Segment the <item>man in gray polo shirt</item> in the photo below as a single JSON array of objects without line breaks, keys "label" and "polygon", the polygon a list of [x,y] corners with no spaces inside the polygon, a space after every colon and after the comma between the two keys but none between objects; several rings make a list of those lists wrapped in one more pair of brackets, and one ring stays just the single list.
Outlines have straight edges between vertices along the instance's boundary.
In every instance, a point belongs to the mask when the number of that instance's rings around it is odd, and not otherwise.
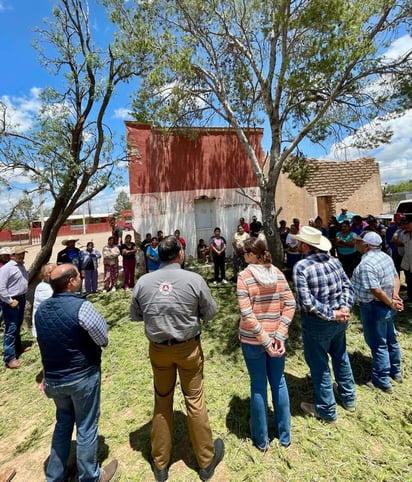
[{"label": "man in gray polo shirt", "polygon": [[211,320],[217,312],[217,306],[204,279],[198,274],[180,269],[184,258],[184,252],[178,239],[174,236],[168,236],[159,243],[159,257],[162,264],[159,270],[142,276],[134,288],[130,309],[131,319],[136,320],[144,320],[146,336],[149,340],[149,353],[154,377],[155,399],[151,438],[151,463],[156,480],[162,482],[167,480],[172,446],[173,408],[173,397],[176,380],[176,372],[178,372],[187,410],[189,433],[199,467],[200,480],[208,480],[213,476],[215,468],[224,456],[224,445],[221,439],[213,440],[209,423],[203,388],[203,355],[200,341],[201,325],[200,320]]}]

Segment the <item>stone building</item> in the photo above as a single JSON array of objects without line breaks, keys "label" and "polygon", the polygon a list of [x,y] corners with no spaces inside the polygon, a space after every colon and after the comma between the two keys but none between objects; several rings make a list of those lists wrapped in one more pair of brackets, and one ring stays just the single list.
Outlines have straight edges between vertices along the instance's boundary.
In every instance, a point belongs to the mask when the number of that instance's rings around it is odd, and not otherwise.
[{"label": "stone building", "polygon": [[369,214],[377,215],[383,212],[382,191],[379,164],[374,158],[367,157],[349,161],[328,161],[308,159],[308,173],[304,188],[298,187],[288,178],[287,174],[281,174],[276,191],[276,208],[283,207],[278,219],[286,219],[289,225],[295,216],[300,219],[301,223],[306,224],[311,217],[321,216],[325,223],[331,215],[339,214],[341,207],[346,206],[350,212],[365,216]]}]

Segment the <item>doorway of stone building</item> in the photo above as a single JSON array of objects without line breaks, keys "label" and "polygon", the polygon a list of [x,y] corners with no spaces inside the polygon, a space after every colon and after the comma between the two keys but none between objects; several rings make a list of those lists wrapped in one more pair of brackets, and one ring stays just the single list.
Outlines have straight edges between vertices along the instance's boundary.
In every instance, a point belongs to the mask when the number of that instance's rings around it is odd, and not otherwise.
[{"label": "doorway of stone building", "polygon": [[324,228],[325,227],[327,227],[328,221],[328,220],[332,214],[333,216],[332,203],[333,197],[331,196],[318,196],[317,199],[317,211],[318,215],[322,218]]},{"label": "doorway of stone building", "polygon": [[195,199],[195,214],[196,236],[196,246],[200,238],[201,239],[204,239],[207,245],[210,238],[213,234],[214,229],[216,224],[216,200],[213,198],[202,198],[200,199]]}]

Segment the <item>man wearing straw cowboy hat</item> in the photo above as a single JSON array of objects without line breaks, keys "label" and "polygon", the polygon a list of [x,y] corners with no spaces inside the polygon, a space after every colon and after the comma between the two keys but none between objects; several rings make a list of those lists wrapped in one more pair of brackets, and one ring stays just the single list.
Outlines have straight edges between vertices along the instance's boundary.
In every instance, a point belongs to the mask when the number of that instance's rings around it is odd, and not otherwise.
[{"label": "man wearing straw cowboy hat", "polygon": [[[354,302],[353,289],[339,261],[327,253],[331,247],[330,241],[314,228],[305,225],[298,234],[292,236],[300,242],[298,248],[304,257],[294,265],[293,275],[298,303],[300,309],[305,359],[310,369],[314,393],[314,404],[302,402],[301,409],[305,414],[313,416],[326,422],[335,422],[337,417],[336,412],[336,399],[348,411],[355,411],[355,384],[349,359],[346,348],[346,332],[351,308]],[[336,383],[333,384],[329,367],[329,355],[331,359]]]},{"label": "man wearing straw cowboy hat", "polygon": [[69,263],[74,264],[80,271],[80,249],[75,246],[76,242],[80,239],[71,237],[63,240],[62,245],[66,247],[58,253],[57,258],[57,265]]}]

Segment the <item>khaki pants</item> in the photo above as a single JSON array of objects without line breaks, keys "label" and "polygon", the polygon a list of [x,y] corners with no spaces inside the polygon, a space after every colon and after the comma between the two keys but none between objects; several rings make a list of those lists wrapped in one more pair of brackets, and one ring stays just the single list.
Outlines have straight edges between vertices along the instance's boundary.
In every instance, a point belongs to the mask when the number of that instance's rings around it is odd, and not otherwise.
[{"label": "khaki pants", "polygon": [[168,467],[171,455],[173,431],[173,398],[177,372],[178,372],[182,390],[186,404],[189,434],[199,467],[204,468],[211,464],[214,454],[214,447],[211,430],[209,424],[203,388],[203,354],[199,340],[193,339],[189,341],[169,346],[150,342],[149,352],[154,378],[155,399],[151,438],[152,442],[152,456],[157,468],[163,469]]}]

